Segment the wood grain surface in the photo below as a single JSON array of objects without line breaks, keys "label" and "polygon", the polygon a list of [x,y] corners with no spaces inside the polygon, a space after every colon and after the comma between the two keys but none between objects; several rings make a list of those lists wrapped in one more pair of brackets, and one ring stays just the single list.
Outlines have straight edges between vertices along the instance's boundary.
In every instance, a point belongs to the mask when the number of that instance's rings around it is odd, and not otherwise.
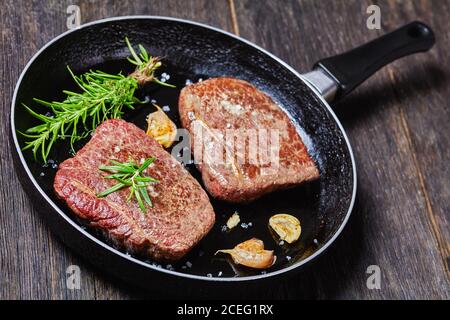
[{"label": "wood grain surface", "polygon": [[[171,293],[150,294],[105,276],[65,247],[49,230],[23,191],[13,169],[8,138],[10,106],[14,86],[25,64],[38,49],[54,37],[66,30],[67,6],[74,3],[80,6],[82,23],[113,16],[140,14],[162,15],[184,18],[206,23],[238,34],[272,52],[301,72],[308,71],[316,60],[347,50],[413,20],[423,20],[435,30],[437,45],[429,52],[404,58],[381,70],[342,102],[334,106],[347,132],[355,154],[358,172],[358,187],[357,202],[349,224],[335,244],[314,266],[290,281],[283,281],[271,288],[250,293],[240,292],[240,297],[287,299],[305,298],[324,299],[414,299],[450,299],[450,188],[449,184],[450,136],[449,126],[450,88],[450,0],[412,1],[246,0],[127,0],[117,1],[71,0],[23,1],[3,0],[0,15],[0,88],[1,104],[0,121],[0,299],[125,299],[170,297]],[[79,265],[82,275],[81,290],[66,289],[66,268],[70,265]],[[375,3],[381,8],[381,30],[370,30],[366,27],[367,7]],[[370,290],[366,285],[369,265],[379,265],[382,277],[380,290]]]}]

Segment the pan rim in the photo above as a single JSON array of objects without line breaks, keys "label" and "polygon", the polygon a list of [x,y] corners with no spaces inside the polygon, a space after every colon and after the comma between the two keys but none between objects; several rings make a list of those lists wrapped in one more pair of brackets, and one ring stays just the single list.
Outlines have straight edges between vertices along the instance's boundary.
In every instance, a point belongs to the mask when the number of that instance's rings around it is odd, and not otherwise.
[{"label": "pan rim", "polygon": [[[291,272],[306,264],[319,256],[334,243],[345,227],[350,217],[355,202],[357,186],[356,166],[352,148],[346,133],[341,123],[328,103],[317,91],[301,74],[283,60],[252,42],[234,34],[216,27],[195,21],[172,17],[152,15],[129,15],[125,16],[111,17],[88,22],[76,28],[68,30],[49,41],[36,52],[27,63],[21,73],[16,83],[11,104],[10,126],[15,149],[18,155],[21,164],[31,182],[35,188],[49,205],[65,220],[80,233],[104,249],[109,251],[131,262],[154,271],[166,273],[168,275],[210,282],[240,282],[260,280],[270,278]],[[57,204],[48,197],[37,182],[31,172],[25,160],[21,149],[18,142],[14,120],[15,108],[18,91],[23,79],[29,68],[40,55],[51,45],[67,35],[77,31],[95,25],[115,21],[141,19],[174,21],[197,26],[224,34],[248,45],[265,54],[287,69],[304,82],[316,95],[332,116],[343,136],[351,159],[353,180],[353,187],[351,199],[347,212],[340,226],[329,240],[319,249],[310,256],[292,265],[282,269],[264,274],[240,277],[210,277],[179,272],[156,267],[148,263],[128,255],[114,248],[105,242],[98,239],[89,233],[62,211]]]}]

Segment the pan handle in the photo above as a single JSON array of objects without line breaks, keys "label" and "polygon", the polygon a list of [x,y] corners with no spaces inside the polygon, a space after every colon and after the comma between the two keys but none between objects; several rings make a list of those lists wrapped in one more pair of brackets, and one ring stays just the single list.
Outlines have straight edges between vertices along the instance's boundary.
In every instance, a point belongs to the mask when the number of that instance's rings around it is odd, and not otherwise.
[{"label": "pan handle", "polygon": [[314,65],[314,70],[304,75],[305,79],[311,83],[328,101],[335,101],[345,96],[361,83],[381,68],[391,62],[406,55],[429,50],[435,44],[435,37],[431,28],[422,22],[415,21],[363,45],[342,54],[326,58],[319,61]]}]

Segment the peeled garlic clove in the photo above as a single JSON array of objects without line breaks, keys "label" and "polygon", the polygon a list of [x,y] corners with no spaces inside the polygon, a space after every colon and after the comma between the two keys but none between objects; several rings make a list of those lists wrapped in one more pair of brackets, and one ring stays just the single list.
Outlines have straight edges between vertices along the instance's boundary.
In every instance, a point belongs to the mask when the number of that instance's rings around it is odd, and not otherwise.
[{"label": "peeled garlic clove", "polygon": [[272,253],[274,251],[264,250],[264,245],[262,241],[258,239],[254,238],[237,245],[234,249],[222,250],[217,251],[216,254],[219,252],[230,254],[234,262],[234,263],[243,265],[251,268],[260,269],[265,269],[270,267],[276,262],[276,256]]},{"label": "peeled garlic clove", "polygon": [[227,224],[228,229],[230,229],[230,230],[238,225],[240,221],[240,217],[238,213],[236,211],[227,221],[226,226]]},{"label": "peeled garlic clove", "polygon": [[160,143],[163,147],[168,148],[172,145],[176,137],[177,128],[176,126],[159,106],[155,105],[158,110],[148,115],[147,120],[148,125],[146,133]]},{"label": "peeled garlic clove", "polygon": [[300,222],[297,218],[291,215],[287,214],[276,214],[269,219],[269,224],[272,229],[277,233],[281,240],[283,240],[289,243],[293,243],[299,239],[301,233],[301,229]]}]

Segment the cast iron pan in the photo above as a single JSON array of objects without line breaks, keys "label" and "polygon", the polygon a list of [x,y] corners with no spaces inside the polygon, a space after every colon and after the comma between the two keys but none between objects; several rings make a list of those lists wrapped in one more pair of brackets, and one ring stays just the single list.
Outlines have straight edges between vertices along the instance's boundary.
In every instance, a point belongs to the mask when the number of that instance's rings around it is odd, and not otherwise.
[{"label": "cast iron pan", "polygon": [[[15,165],[25,189],[52,228],[65,243],[102,270],[145,288],[160,286],[167,288],[172,284],[197,283],[205,287],[233,284],[237,282],[252,283],[293,273],[322,253],[338,236],[349,218],[356,194],[356,169],[350,145],[343,129],[324,97],[330,101],[340,98],[385,64],[404,55],[427,50],[434,44],[434,37],[430,28],[420,22],[414,22],[370,43],[342,55],[323,60],[316,65],[314,71],[302,76],[282,61],[260,48],[236,36],[208,26],[188,21],[164,17],[134,16],[108,19],[90,23],[61,35],[44,46],[29,62],[18,80],[11,107],[11,124]],[[90,69],[128,73],[134,68],[125,59],[129,54],[124,41],[125,36],[135,45],[141,43],[152,55],[164,57],[161,71],[170,75],[169,82],[176,85],[176,89],[147,85],[137,93],[140,98],[150,97],[160,105],[170,107],[169,116],[179,125],[177,101],[180,90],[186,83],[219,76],[235,77],[248,81],[270,95],[293,120],[319,167],[321,176],[318,181],[284,191],[271,194],[248,205],[228,204],[211,199],[217,216],[217,222],[209,234],[181,261],[168,265],[132,256],[115,249],[93,230],[84,228],[67,207],[56,198],[51,185],[59,163],[71,156],[67,143],[57,143],[49,164],[35,163],[29,151],[21,152],[25,140],[16,131],[24,131],[35,124],[35,120],[25,111],[22,102],[38,110],[32,99],[57,100],[63,98],[62,89],[76,89],[65,66],[70,66],[76,75]],[[276,264],[266,271],[257,271],[232,265],[225,257],[213,256],[216,249],[229,248],[252,237],[262,238],[267,248],[273,249],[278,257]],[[287,213],[297,216],[302,224],[302,237],[295,245],[280,245],[268,228],[268,218],[275,213]],[[125,119],[145,128],[145,117],[153,108],[143,104],[135,111],[127,112]],[[227,233],[221,228],[233,211],[238,211],[244,224]],[[193,166],[187,167],[197,179],[199,175]]]}]

